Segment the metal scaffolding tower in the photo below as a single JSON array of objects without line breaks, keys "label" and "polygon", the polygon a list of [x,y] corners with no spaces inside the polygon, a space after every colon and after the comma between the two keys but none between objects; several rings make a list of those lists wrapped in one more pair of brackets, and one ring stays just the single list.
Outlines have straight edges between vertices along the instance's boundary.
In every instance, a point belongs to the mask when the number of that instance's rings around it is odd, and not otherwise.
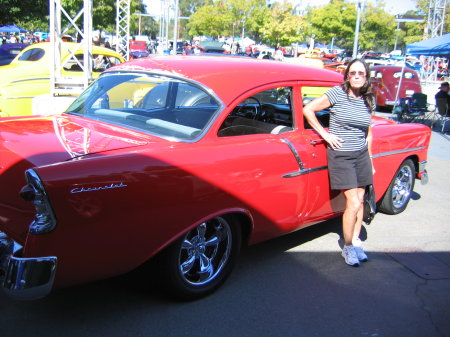
[{"label": "metal scaffolding tower", "polygon": [[129,45],[130,47],[130,0],[117,0],[116,3],[117,12],[116,19],[116,51],[123,56],[125,60],[129,60],[130,52]]},{"label": "metal scaffolding tower", "polygon": [[446,7],[448,0],[429,0],[429,8],[428,19],[425,36],[426,39],[437,37],[442,35],[444,26],[445,20]]},{"label": "metal scaffolding tower", "polygon": [[[425,39],[435,38],[441,36],[443,32],[445,20],[446,7],[448,0],[429,0],[429,8],[427,24],[425,34]],[[448,59],[447,58],[431,56],[421,56],[423,65],[420,72],[420,77],[426,81],[436,81],[438,77],[438,71],[440,67],[447,67],[448,63]]]},{"label": "metal scaffolding tower", "polygon": [[[50,22],[49,29],[50,33],[51,53],[52,57],[50,67],[50,79],[51,85],[50,92],[54,95],[68,95],[81,93],[88,85],[92,78],[92,0],[84,0],[83,8],[72,18],[61,5],[61,0],[49,0],[50,18]],[[82,61],[77,59],[74,54],[77,51],[72,48],[70,51],[68,46],[64,44],[63,37],[72,26],[75,29],[82,39],[80,47],[83,51],[84,57]],[[77,64],[84,72],[84,77],[64,77],[62,73],[63,69],[69,62]],[[62,28],[62,19],[63,15],[67,19],[68,23],[66,27]],[[67,50],[70,56],[62,62],[61,57]],[[83,16],[82,25],[76,23]]]}]

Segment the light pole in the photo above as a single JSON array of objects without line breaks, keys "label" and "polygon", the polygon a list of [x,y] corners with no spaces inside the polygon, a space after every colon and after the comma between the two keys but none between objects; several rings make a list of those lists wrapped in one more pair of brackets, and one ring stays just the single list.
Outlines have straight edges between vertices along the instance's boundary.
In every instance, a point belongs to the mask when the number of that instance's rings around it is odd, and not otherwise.
[{"label": "light pole", "polygon": [[177,54],[177,50],[178,34],[178,30],[179,4],[179,0],[175,0],[174,17],[174,22],[173,41],[174,39],[173,45],[172,54],[175,55]]},{"label": "light pole", "polygon": [[357,10],[357,15],[355,31],[354,43],[353,48],[353,52],[352,57],[353,59],[357,57],[358,47],[359,34],[360,24],[361,11],[363,6],[363,2],[365,2],[365,0],[357,0],[356,6]]}]

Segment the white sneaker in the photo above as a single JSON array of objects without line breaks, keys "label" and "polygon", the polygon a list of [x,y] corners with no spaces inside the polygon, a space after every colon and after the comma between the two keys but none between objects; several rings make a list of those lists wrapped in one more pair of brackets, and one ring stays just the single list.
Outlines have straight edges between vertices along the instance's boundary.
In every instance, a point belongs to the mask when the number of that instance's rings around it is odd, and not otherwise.
[{"label": "white sneaker", "polygon": [[344,245],[344,247],[342,251],[342,256],[344,257],[345,261],[348,265],[356,267],[359,266],[360,263],[358,258],[356,254],[355,247],[351,245],[349,246]]},{"label": "white sneaker", "polygon": [[362,247],[354,246],[354,249],[357,257],[359,261],[364,262],[368,261],[368,258],[364,251]]}]

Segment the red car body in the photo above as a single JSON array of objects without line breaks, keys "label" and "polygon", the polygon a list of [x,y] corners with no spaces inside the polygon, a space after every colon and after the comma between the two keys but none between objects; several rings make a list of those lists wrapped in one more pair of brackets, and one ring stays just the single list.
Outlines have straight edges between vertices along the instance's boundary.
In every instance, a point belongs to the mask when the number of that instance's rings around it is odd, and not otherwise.
[{"label": "red car body", "polygon": [[[415,70],[405,67],[403,70],[401,66],[385,66],[381,65],[379,66],[375,66],[370,69],[371,74],[371,78],[370,78],[376,100],[376,106],[381,107],[392,108],[396,102],[397,97],[397,105],[401,98],[411,97],[415,93],[422,93],[419,75]],[[403,78],[400,80],[402,70],[403,72]],[[398,88],[400,84],[400,90]]]},{"label": "red car body", "polygon": [[[0,121],[0,267],[3,271],[2,289],[13,298],[36,298],[44,296],[54,287],[62,287],[127,273],[155,256],[168,264],[160,270],[178,280],[174,286],[182,297],[191,298],[202,296],[216,289],[230,272],[241,243],[254,244],[342,214],[345,201],[339,192],[330,190],[327,167],[326,144],[307,124],[302,115],[303,100],[315,97],[325,90],[340,83],[343,77],[336,72],[287,64],[280,62],[217,56],[203,57],[168,56],[134,60],[107,70],[63,115],[41,117],[5,118]],[[373,116],[373,158],[376,172],[374,185],[377,201],[396,202],[392,186],[406,168],[410,185],[406,192],[411,192],[415,178],[426,178],[425,165],[431,129],[419,124],[399,124]],[[400,206],[391,208],[392,213],[402,212],[408,200],[402,200]],[[184,95],[171,102],[170,94],[176,90]],[[173,119],[162,120],[167,112]],[[131,94],[122,97],[127,89]]]}]

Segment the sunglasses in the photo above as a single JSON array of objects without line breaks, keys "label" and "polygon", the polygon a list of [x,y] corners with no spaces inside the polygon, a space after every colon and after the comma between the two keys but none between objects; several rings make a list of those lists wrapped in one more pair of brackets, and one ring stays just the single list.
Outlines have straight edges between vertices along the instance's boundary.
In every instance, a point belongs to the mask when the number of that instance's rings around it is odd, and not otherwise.
[{"label": "sunglasses", "polygon": [[365,77],[366,75],[366,73],[362,71],[351,71],[348,73],[350,74],[348,75],[353,77],[357,75],[361,77]]}]

